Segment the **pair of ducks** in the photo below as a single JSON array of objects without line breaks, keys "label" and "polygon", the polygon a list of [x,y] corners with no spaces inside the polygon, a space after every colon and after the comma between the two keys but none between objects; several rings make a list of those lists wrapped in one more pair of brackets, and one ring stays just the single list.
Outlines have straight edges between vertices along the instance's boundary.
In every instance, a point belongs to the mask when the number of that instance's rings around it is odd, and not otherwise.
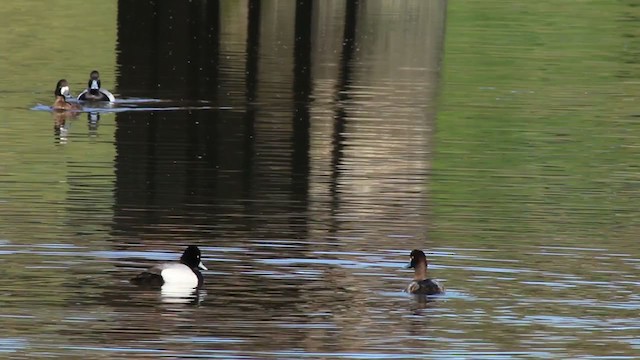
[{"label": "pair of ducks", "polygon": [[[201,253],[198,247],[193,245],[186,248],[179,262],[161,264],[153,267],[131,279],[132,283],[140,286],[153,287],[160,287],[166,284],[172,286],[176,286],[191,288],[200,288],[203,284],[203,276],[199,269],[207,270],[201,260]],[[444,288],[438,281],[427,278],[427,260],[423,251],[416,249],[410,253],[410,262],[407,268],[415,268],[414,279],[404,291],[412,294],[425,295],[432,295],[444,293]]]},{"label": "pair of ducks", "polygon": [[[90,73],[90,77],[87,88],[80,93],[77,98],[78,101],[103,101],[114,102],[115,98],[111,92],[101,87],[100,75],[98,71],[95,70]],[[54,92],[55,96],[55,100],[52,108],[55,110],[80,110],[83,108],[80,105],[68,102],[66,97],[70,96],[70,90],[69,85],[66,79],[60,79],[56,85],[56,88]]]}]

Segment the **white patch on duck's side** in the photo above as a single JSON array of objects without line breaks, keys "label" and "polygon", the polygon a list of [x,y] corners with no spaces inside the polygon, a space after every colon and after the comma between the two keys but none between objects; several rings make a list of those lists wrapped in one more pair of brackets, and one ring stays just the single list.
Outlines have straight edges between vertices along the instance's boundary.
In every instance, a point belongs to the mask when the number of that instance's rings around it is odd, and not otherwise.
[{"label": "white patch on duck's side", "polygon": [[[105,89],[99,89],[99,91],[102,95],[106,96],[109,102],[115,102],[115,97],[112,93]],[[82,96],[86,96],[86,95],[89,91],[89,89],[85,89],[77,96],[77,100],[79,101],[83,101]]]},{"label": "white patch on duck's side", "polygon": [[188,288],[196,288],[198,285],[198,278],[191,268],[185,265],[180,263],[174,264],[166,264],[161,266],[161,271],[160,273],[163,279],[166,286]]},{"label": "white patch on duck's side", "polygon": [[409,293],[413,293],[418,290],[420,286],[419,285],[416,281],[414,281],[410,283],[405,290],[405,292]]},{"label": "white patch on duck's side", "polygon": [[99,89],[100,92],[108,98],[108,101],[113,102],[115,102],[115,98],[113,94],[107,90],[105,89]]},{"label": "white patch on duck's side", "polygon": [[[410,293],[415,293],[421,290],[422,284],[421,286],[420,282],[414,280],[409,284],[405,290],[405,292]],[[428,281],[437,288],[439,294],[440,293],[444,293],[445,289],[443,285],[439,282],[437,280],[429,279]]]}]

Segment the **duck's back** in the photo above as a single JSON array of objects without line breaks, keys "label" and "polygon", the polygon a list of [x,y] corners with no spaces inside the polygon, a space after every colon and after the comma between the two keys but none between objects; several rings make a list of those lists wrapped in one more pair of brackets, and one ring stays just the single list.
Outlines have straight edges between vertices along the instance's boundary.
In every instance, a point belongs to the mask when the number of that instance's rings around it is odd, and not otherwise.
[{"label": "duck's back", "polygon": [[170,287],[183,289],[184,288],[189,289],[200,288],[203,284],[203,276],[199,269],[208,270],[202,263],[201,258],[201,253],[197,246],[189,245],[181,257],[179,262],[175,262],[159,264],[129,280],[132,283],[144,287],[162,287],[163,290]]},{"label": "duck's back", "polygon": [[165,263],[153,267],[130,280],[132,284],[149,287],[172,286],[177,286],[193,288],[201,286],[203,282],[202,276],[199,271],[195,271],[184,264],[178,263]]},{"label": "duck's back", "polygon": [[78,95],[77,99],[81,101],[103,101],[114,102],[115,98],[113,94],[107,90],[100,88],[96,94],[91,93],[90,89],[86,89]]},{"label": "duck's back", "polygon": [[444,288],[438,281],[430,279],[427,279],[419,281],[415,280],[408,285],[406,292],[414,294],[433,295],[444,293]]},{"label": "duck's back", "polygon": [[164,280],[161,274],[155,272],[150,270],[151,271],[146,271],[139,274],[130,280],[131,283],[135,285],[147,287],[160,287],[164,284]]}]

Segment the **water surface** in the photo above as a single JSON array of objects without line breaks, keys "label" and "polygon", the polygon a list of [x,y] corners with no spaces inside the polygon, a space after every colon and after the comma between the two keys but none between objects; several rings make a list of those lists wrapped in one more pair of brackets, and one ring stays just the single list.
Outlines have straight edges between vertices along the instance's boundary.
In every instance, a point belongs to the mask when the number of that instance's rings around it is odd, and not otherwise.
[{"label": "water surface", "polygon": [[[168,1],[79,4],[72,7],[10,1],[0,5],[0,14],[11,30],[0,33],[0,118],[4,122],[0,135],[0,353],[12,358],[198,358],[251,359],[630,358],[640,355],[638,210],[637,161],[638,32],[634,20],[640,15],[631,2],[561,6],[551,0],[533,3],[415,1],[298,2],[258,1],[173,3]],[[204,288],[192,295],[137,289],[127,279],[158,261],[176,260],[188,243],[200,246],[206,267]],[[47,112],[56,80],[65,77],[78,94],[92,69],[100,69],[102,83],[121,100],[112,107],[88,106],[78,115]],[[411,297],[402,291],[412,276],[404,266],[413,247],[428,251],[431,275],[448,287],[446,295],[428,299]],[[83,31],[88,22],[100,31]]]}]

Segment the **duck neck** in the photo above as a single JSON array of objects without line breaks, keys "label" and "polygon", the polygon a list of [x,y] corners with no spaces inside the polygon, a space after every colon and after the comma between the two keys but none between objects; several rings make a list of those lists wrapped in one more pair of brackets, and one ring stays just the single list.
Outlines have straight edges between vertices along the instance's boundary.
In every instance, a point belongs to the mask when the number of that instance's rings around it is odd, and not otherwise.
[{"label": "duck neck", "polygon": [[419,281],[427,279],[427,266],[426,262],[418,263],[415,267],[414,280]]}]

